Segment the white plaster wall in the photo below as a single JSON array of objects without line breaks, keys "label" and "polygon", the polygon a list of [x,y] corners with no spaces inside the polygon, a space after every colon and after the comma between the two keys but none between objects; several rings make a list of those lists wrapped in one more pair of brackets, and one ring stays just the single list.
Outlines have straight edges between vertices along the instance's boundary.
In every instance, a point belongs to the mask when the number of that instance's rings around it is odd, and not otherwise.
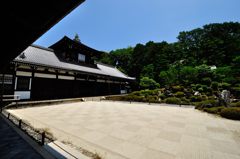
[{"label": "white plaster wall", "polygon": [[15,90],[14,95],[19,95],[20,97],[19,96],[20,100],[23,99],[30,99],[30,93],[32,92],[28,91],[16,91]]}]

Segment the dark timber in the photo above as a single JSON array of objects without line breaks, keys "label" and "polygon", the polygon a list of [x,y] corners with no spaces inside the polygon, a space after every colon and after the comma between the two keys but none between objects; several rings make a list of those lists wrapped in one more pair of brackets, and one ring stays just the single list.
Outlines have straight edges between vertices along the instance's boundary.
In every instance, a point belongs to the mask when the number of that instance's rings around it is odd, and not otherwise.
[{"label": "dark timber", "polygon": [[9,0],[4,2],[1,6],[3,8],[7,8],[7,10],[1,9],[1,19],[3,23],[0,25],[4,28],[1,29],[2,32],[1,37],[1,47],[3,51],[0,55],[0,70],[1,70],[20,53],[30,45],[54,25],[58,22],[76,7],[85,0],[45,0],[23,1],[15,1]]}]

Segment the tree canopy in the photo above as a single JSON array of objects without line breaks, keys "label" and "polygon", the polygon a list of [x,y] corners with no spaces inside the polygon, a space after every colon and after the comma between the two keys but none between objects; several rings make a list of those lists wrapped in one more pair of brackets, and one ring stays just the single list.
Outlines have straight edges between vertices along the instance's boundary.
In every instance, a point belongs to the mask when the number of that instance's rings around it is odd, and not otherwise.
[{"label": "tree canopy", "polygon": [[204,83],[208,84],[212,81],[230,83],[233,85],[240,83],[240,23],[236,22],[226,22],[224,23],[217,23],[205,25],[203,27],[194,29],[190,31],[181,31],[177,37],[178,41],[173,43],[168,43],[164,41],[160,42],[156,42],[150,41],[145,44],[138,44],[134,47],[130,47],[121,49],[114,50],[109,53],[104,54],[100,60],[102,62],[114,65],[123,70],[127,74],[137,78],[137,82],[140,83],[140,78],[147,77],[154,80],[162,86],[176,84],[188,85],[200,83],[204,84]]}]

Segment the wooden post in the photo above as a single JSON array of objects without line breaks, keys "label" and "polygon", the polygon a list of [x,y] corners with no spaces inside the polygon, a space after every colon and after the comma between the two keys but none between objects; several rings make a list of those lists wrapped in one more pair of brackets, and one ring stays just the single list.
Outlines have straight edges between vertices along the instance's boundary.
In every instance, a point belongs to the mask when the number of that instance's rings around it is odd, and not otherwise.
[{"label": "wooden post", "polygon": [[21,130],[22,121],[20,118],[19,123],[19,127]]},{"label": "wooden post", "polygon": [[10,117],[10,113],[8,113],[7,119],[11,118]]},{"label": "wooden post", "polygon": [[3,101],[4,87],[4,81],[5,73],[3,73],[2,76],[2,83],[0,84],[2,84],[1,97],[0,96],[1,100],[0,98],[0,105],[2,110],[3,105]]},{"label": "wooden post", "polygon": [[45,141],[45,132],[42,132],[42,138],[41,145],[44,145]]}]

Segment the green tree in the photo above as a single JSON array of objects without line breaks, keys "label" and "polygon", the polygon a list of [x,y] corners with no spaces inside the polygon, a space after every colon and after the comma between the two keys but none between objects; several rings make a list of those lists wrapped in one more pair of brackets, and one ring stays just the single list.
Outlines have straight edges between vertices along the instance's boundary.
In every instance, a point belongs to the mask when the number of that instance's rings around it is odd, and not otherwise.
[{"label": "green tree", "polygon": [[197,76],[198,74],[197,69],[191,66],[183,66],[180,70],[180,79],[184,84],[189,85],[197,82]]},{"label": "green tree", "polygon": [[141,73],[141,77],[148,77],[152,79],[154,78],[154,68],[153,64],[149,64],[149,65],[144,66]]},{"label": "green tree", "polygon": [[162,71],[160,72],[159,77],[161,82],[168,86],[169,85],[173,85],[177,83],[178,81],[178,76],[177,78],[178,70],[176,68],[172,67],[171,67],[166,71]]},{"label": "green tree", "polygon": [[158,83],[154,80],[150,78],[146,77],[142,77],[140,80],[140,87],[143,89],[148,89],[152,90],[160,87],[160,84]]}]

